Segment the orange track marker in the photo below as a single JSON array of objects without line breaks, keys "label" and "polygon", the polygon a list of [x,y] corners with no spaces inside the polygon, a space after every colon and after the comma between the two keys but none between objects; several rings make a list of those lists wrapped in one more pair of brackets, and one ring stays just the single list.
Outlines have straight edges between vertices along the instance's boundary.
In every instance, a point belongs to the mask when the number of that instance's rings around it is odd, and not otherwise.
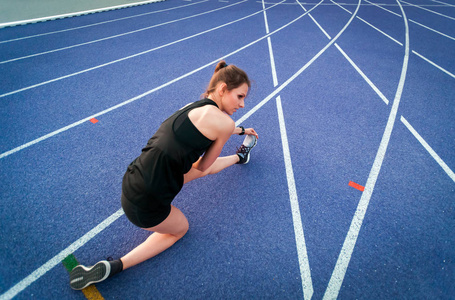
[{"label": "orange track marker", "polygon": [[94,124],[98,122],[98,120],[94,118],[90,119],[90,123],[91,122]]},{"label": "orange track marker", "polygon": [[349,187],[350,186],[359,190],[363,192],[365,188],[365,187],[358,184],[354,182],[350,181],[349,183]]}]

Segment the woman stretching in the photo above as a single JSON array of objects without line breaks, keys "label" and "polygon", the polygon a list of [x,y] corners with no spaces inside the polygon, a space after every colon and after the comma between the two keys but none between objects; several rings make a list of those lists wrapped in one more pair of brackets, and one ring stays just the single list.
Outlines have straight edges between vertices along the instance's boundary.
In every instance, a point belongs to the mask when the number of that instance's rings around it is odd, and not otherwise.
[{"label": "woman stretching", "polygon": [[[143,149],[141,155],[130,164],[123,178],[121,202],[125,214],[130,221],[137,226],[153,233],[141,244],[120,259],[111,261],[101,261],[91,267],[78,265],[70,273],[70,287],[79,290],[101,281],[157,255],[168,248],[185,235],[189,227],[187,219],[179,209],[170,204],[182,188],[183,184],[209,174],[214,174],[232,165],[248,163],[250,151],[256,144],[258,136],[253,128],[235,127],[235,123],[230,116],[240,108],[244,108],[244,101],[250,87],[250,82],[246,73],[234,65],[228,65],[223,61],[219,61],[202,100],[187,105],[176,112],[161,124],[158,130]],[[223,147],[232,134],[247,135],[242,145],[233,156],[219,157]]]}]

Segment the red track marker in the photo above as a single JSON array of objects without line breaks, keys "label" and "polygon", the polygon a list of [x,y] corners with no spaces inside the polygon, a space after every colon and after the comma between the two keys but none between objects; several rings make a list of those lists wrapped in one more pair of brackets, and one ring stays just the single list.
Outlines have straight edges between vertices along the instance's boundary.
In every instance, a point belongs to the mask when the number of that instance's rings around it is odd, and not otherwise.
[{"label": "red track marker", "polygon": [[349,183],[349,187],[350,186],[359,190],[363,192],[365,188],[365,187],[358,184],[354,182],[350,181]]},{"label": "red track marker", "polygon": [[90,123],[91,122],[94,124],[98,122],[98,120],[94,118],[90,119]]}]

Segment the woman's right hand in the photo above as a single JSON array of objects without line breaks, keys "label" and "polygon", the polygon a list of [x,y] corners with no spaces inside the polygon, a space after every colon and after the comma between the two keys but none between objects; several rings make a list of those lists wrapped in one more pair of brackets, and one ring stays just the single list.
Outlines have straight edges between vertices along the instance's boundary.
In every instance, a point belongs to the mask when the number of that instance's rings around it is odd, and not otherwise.
[{"label": "woman's right hand", "polygon": [[245,128],[245,134],[248,135],[254,135],[258,140],[258,135],[254,129],[252,128]]}]

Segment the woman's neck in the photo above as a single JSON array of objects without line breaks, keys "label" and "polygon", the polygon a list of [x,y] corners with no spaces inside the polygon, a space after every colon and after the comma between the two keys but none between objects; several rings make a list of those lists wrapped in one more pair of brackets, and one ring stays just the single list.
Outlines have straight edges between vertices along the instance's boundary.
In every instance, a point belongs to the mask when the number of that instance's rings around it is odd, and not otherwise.
[{"label": "woman's neck", "polygon": [[214,96],[216,95],[210,94],[206,97],[209,99],[215,102],[220,110],[223,111],[223,108],[221,104],[221,100],[218,98]]}]

